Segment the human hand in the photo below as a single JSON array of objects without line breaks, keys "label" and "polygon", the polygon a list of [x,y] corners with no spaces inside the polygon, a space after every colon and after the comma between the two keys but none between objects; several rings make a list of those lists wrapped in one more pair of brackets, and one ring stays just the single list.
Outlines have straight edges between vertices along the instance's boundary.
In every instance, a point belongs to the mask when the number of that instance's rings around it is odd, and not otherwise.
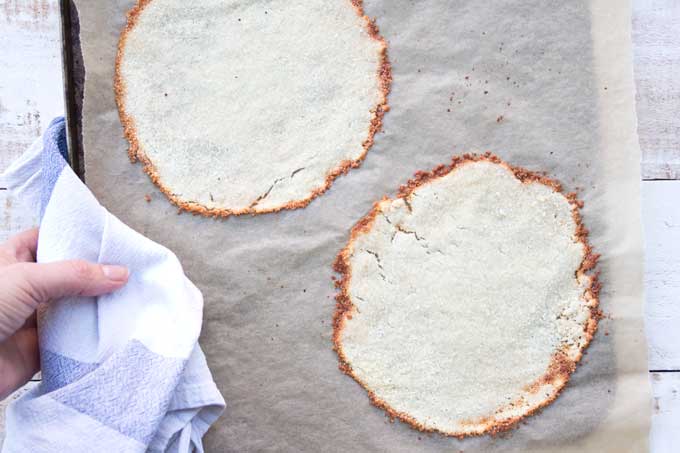
[{"label": "human hand", "polygon": [[96,296],[114,291],[125,285],[128,278],[128,271],[124,267],[95,264],[79,260],[40,264],[35,263],[35,258],[38,239],[38,229],[33,229],[15,236],[0,246],[0,401],[6,397],[30,379],[39,369],[39,354],[35,315],[37,305],[68,296]]}]

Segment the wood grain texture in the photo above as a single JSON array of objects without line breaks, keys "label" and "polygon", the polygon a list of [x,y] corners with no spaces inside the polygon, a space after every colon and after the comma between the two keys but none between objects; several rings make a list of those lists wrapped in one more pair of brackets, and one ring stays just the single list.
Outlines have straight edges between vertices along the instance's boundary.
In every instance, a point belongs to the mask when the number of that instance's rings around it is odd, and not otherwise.
[{"label": "wood grain texture", "polygon": [[651,377],[653,397],[653,406],[652,425],[650,435],[650,451],[653,453],[677,453],[680,449],[680,373],[652,373]]},{"label": "wood grain texture", "polygon": [[53,117],[63,115],[64,110],[61,59],[60,17],[58,0],[0,0],[0,150],[0,172],[42,133]]},{"label": "wood grain texture", "polygon": [[642,171],[643,179],[680,179],[680,3],[676,0],[633,0],[633,38],[634,66],[637,95],[638,130],[642,154]]},{"label": "wood grain texture", "polygon": [[680,181],[647,181],[642,183],[643,218],[645,249],[646,326],[649,350],[649,365],[651,370],[680,370],[680,295]]}]

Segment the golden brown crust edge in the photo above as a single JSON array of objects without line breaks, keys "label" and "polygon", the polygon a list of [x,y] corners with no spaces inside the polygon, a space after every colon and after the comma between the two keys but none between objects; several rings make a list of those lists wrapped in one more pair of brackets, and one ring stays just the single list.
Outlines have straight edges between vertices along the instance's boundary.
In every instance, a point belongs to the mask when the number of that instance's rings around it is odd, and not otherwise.
[{"label": "golden brown crust edge", "polygon": [[[333,345],[340,362],[339,367],[342,372],[350,376],[367,391],[370,402],[387,413],[391,420],[398,419],[420,431],[431,433],[433,432],[461,439],[468,436],[495,435],[512,429],[523,419],[532,415],[554,401],[564,388],[594,335],[602,312],[598,309],[600,285],[598,278],[599,272],[592,272],[599,258],[594,252],[588,241],[588,231],[583,224],[580,210],[584,203],[578,199],[575,193],[563,193],[560,183],[541,174],[508,164],[495,155],[488,152],[481,155],[469,154],[454,157],[450,165],[441,165],[428,172],[416,172],[415,177],[400,187],[397,198],[405,198],[418,188],[448,174],[466,163],[481,161],[486,161],[501,165],[509,169],[522,183],[541,183],[566,197],[572,208],[572,216],[576,224],[575,240],[583,245],[585,252],[584,257],[576,274],[578,278],[587,277],[591,280],[584,291],[583,297],[591,312],[584,328],[584,342],[576,359],[570,359],[563,351],[557,351],[544,375],[524,390],[530,393],[536,393],[541,385],[552,384],[555,389],[551,397],[533,406],[523,415],[498,419],[494,416],[472,420],[462,423],[471,427],[469,432],[448,432],[423,425],[408,414],[395,410],[382,400],[363,382],[355,375],[342,349],[341,337],[346,319],[351,319],[354,306],[349,295],[349,286],[351,275],[350,257],[355,239],[369,231],[380,209],[380,205],[387,197],[374,204],[370,212],[353,227],[348,243],[337,255],[333,269],[342,276],[334,282],[339,291],[336,295],[336,310],[333,317]],[[525,402],[521,399],[498,409],[496,413],[502,413],[504,410]]]},{"label": "golden brown crust edge", "polygon": [[368,135],[362,144],[363,152],[357,159],[342,161],[326,175],[324,184],[312,190],[308,196],[302,199],[291,201],[283,205],[271,208],[257,208],[257,200],[247,208],[235,210],[224,208],[210,208],[197,202],[181,200],[162,181],[156,168],[140,146],[133,119],[126,113],[124,100],[126,89],[121,72],[121,68],[127,36],[136,25],[141,13],[152,0],[137,0],[136,4],[127,14],[127,23],[119,39],[115,64],[114,87],[115,98],[125,138],[129,141],[128,154],[131,162],[141,161],[144,170],[152,181],[181,212],[185,211],[208,217],[225,217],[249,214],[253,215],[304,208],[314,199],[328,190],[336,178],[352,169],[360,166],[374,142],[375,135],[381,130],[384,115],[389,109],[387,98],[390,91],[392,79],[391,65],[388,58],[386,40],[379,34],[379,30],[374,20],[365,15],[363,7],[363,0],[348,0],[356,12],[364,21],[369,36],[380,43],[380,60],[377,74],[381,98],[373,110],[373,116],[370,123]]}]

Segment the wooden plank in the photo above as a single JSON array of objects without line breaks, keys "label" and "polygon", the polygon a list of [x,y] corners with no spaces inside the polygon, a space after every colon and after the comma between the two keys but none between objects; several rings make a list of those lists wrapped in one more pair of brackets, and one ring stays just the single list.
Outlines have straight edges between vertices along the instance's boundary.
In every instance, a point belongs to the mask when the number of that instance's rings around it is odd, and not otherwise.
[{"label": "wooden plank", "polygon": [[680,373],[652,373],[651,377],[653,397],[653,406],[652,425],[650,433],[650,451],[654,453],[677,453],[680,449]]},{"label": "wooden plank", "polygon": [[637,95],[638,130],[642,154],[642,171],[643,179],[680,179],[680,76],[680,3],[676,0],[633,0],[633,40],[634,66]]},{"label": "wooden plank", "polygon": [[649,365],[651,370],[680,370],[680,282],[680,181],[645,181],[642,185],[643,217],[645,252],[646,326],[649,348]]},{"label": "wooden plank", "polygon": [[53,117],[63,115],[64,110],[61,62],[60,14],[58,0],[0,0],[0,66],[1,70],[0,85],[0,154],[0,171],[6,168],[12,160],[22,153],[36,138],[40,136]]}]

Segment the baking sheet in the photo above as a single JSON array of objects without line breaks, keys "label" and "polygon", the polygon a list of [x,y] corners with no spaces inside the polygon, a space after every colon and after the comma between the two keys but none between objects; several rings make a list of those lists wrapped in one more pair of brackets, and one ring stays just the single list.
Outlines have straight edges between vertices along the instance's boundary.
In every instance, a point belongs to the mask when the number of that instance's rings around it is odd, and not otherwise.
[{"label": "baking sheet", "polygon": [[[298,451],[631,452],[646,451],[651,407],[642,316],[642,252],[640,218],[640,177],[630,50],[630,4],[614,0],[524,1],[366,0],[365,9],[376,21],[388,42],[394,80],[384,127],[362,167],[337,180],[329,191],[304,210],[218,220],[180,214],[150,182],[139,165],[130,165],[114,100],[112,84],[117,38],[133,1],[90,2],[78,1],[86,76],[83,123],[86,181],[103,205],[135,229],[177,252],[189,276],[205,295],[205,322],[201,341],[216,380],[228,403],[227,411],[206,436],[206,451]],[[331,279],[333,258],[348,239],[349,230],[383,194],[390,195],[416,171],[447,162],[454,153],[491,150],[512,164],[547,172],[585,200],[584,221],[591,231],[591,242],[601,254],[602,306],[606,318],[567,388],[556,402],[506,435],[460,440],[420,433],[399,422],[391,423],[381,411],[371,406],[363,389],[339,371],[331,343],[334,288]],[[275,4],[262,1],[275,15]]]}]

